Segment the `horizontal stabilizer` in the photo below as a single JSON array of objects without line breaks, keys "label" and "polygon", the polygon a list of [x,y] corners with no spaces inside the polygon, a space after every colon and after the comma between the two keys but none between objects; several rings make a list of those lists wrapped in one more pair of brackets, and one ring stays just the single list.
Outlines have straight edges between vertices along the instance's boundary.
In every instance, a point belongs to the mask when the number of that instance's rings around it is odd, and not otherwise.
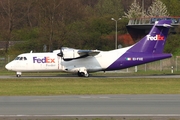
[{"label": "horizontal stabilizer", "polygon": [[155,26],[164,27],[168,27],[166,28],[170,27],[174,27],[169,24],[155,24]]}]

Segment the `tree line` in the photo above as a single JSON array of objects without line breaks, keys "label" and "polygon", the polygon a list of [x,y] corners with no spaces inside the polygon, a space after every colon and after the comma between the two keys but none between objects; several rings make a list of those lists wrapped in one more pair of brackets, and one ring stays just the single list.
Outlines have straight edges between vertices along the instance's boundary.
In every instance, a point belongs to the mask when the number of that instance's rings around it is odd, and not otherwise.
[{"label": "tree line", "polygon": [[[110,19],[113,18],[117,19],[123,17],[125,12],[128,12],[130,6],[135,0],[0,0],[0,20],[1,18],[0,27],[0,41],[6,41],[6,49],[3,53],[14,54],[18,54],[24,52],[28,52],[31,50],[38,52],[39,51],[51,51],[55,49],[58,49],[63,46],[85,49],[92,49],[109,50],[114,48],[115,23]],[[169,15],[176,16],[180,15],[179,6],[180,0],[172,0],[170,5],[168,0],[160,0],[166,5]],[[127,34],[126,27],[128,22],[128,18],[122,18],[118,23],[118,35]],[[145,0],[144,9],[146,9],[152,4],[154,0]],[[9,48],[9,41],[22,41],[21,43]],[[118,44],[126,46],[134,43],[132,42],[125,42],[118,39]],[[142,0],[136,0],[136,2],[142,5]],[[126,38],[130,39],[129,36]]]}]

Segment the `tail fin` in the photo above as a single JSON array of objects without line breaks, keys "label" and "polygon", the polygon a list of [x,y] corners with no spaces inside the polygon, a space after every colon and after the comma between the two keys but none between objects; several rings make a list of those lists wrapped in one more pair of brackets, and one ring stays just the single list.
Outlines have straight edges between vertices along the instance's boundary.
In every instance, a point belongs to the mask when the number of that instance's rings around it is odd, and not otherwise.
[{"label": "tail fin", "polygon": [[171,21],[169,20],[160,20],[162,21],[157,21],[152,28],[148,35],[147,35],[134,45],[127,51],[132,52],[137,52],[154,53],[162,53],[163,51],[166,40],[168,33],[169,29],[171,26]]}]

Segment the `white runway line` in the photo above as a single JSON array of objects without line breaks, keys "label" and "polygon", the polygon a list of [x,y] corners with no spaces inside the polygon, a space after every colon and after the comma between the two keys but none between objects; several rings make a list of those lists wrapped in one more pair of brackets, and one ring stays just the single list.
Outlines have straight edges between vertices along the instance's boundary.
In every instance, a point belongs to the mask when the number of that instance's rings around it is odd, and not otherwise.
[{"label": "white runway line", "polygon": [[85,115],[0,115],[0,117],[124,117],[122,116],[131,117],[180,117],[180,114],[89,114]]}]

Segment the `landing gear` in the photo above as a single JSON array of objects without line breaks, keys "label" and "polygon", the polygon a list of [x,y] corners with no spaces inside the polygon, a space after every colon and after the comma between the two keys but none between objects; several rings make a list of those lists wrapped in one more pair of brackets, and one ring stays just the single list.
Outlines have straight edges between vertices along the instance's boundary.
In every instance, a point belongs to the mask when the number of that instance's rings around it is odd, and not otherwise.
[{"label": "landing gear", "polygon": [[80,69],[79,67],[78,76],[81,77],[89,77],[89,75],[86,68],[85,67],[81,67]]},{"label": "landing gear", "polygon": [[21,77],[21,75],[19,74],[17,74],[16,77]]},{"label": "landing gear", "polygon": [[21,74],[21,72],[17,72],[16,75],[16,77],[21,77],[22,72]]},{"label": "landing gear", "polygon": [[89,74],[86,72],[87,73],[83,72],[79,72],[78,70],[78,76],[81,77],[89,77]]},{"label": "landing gear", "polygon": [[83,75],[86,77],[89,77],[89,74],[87,73]]}]

